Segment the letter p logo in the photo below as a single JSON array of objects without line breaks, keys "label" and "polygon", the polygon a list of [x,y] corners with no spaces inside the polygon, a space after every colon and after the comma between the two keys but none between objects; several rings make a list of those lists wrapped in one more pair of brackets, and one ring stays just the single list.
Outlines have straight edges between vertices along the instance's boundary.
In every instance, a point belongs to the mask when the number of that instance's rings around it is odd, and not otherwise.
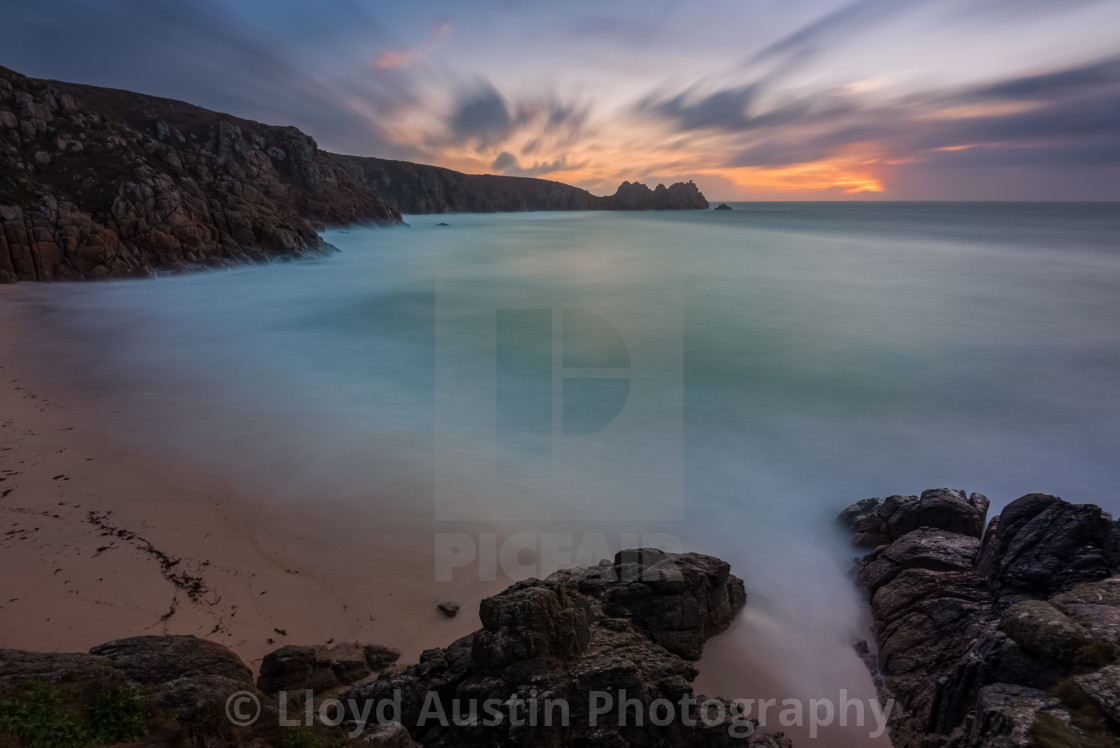
[{"label": "letter p logo", "polygon": [[[564,309],[561,316],[561,352],[562,376],[557,370],[554,354],[554,312],[550,309],[499,309],[496,313],[496,355],[497,389],[496,398],[498,474],[504,476],[549,476],[552,468],[553,434],[556,420],[555,391],[558,381],[560,388],[560,414],[562,439],[584,436],[600,431],[618,416],[627,400],[630,388],[628,350],[620,332],[601,316],[585,310]],[[591,370],[587,376],[574,376],[580,370]]]},{"label": "letter p logo", "polygon": [[437,292],[436,427],[436,519],[442,521],[560,520],[579,521],[679,521],[683,512],[683,455],[682,308],[660,298],[652,310],[607,299],[601,307],[512,304],[465,316],[460,308],[442,316]]}]

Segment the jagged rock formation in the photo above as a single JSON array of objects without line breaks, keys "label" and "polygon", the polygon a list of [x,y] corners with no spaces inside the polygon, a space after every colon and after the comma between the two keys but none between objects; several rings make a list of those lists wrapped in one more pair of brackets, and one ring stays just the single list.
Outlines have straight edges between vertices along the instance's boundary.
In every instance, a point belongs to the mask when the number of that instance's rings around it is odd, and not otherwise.
[{"label": "jagged rock formation", "polygon": [[622,182],[614,195],[604,198],[606,209],[617,210],[643,210],[650,209],[667,210],[690,209],[707,209],[710,205],[693,182],[676,183],[667,188],[662,183],[652,190],[646,185],[639,183]]},{"label": "jagged rock formation", "polygon": [[[96,689],[137,688],[156,721],[176,720],[161,728],[177,735],[175,742],[149,744],[224,746],[303,744],[282,731],[279,717],[318,713],[328,701],[345,705],[347,720],[320,742],[361,733],[361,744],[375,746],[613,746],[635,748],[689,748],[751,745],[760,748],[792,748],[784,734],[755,734],[756,725],[728,700],[694,695],[690,682],[698,675],[693,665],[708,638],[725,629],[747,601],[743,584],[722,560],[699,554],[669,554],[653,549],[625,551],[595,566],[562,571],[545,580],[527,579],[480,603],[483,628],[443,649],[426,650],[415,666],[390,665],[400,653],[387,647],[354,643],[284,647],[264,657],[256,688],[249,669],[226,647],[191,636],[140,636],[94,647],[89,654],[43,654],[0,649],[0,698],[32,682],[62,683]],[[230,721],[242,713],[226,699],[233,696],[260,718],[235,730]],[[471,722],[453,721],[458,698],[462,715],[475,702],[479,718]],[[445,710],[446,722],[423,711],[435,703]],[[491,725],[489,708],[499,709],[505,719]],[[315,704],[303,704],[306,689],[312,690]],[[566,714],[550,706],[563,699]],[[609,708],[600,699],[608,695],[615,701]]]},{"label": "jagged rock formation", "polygon": [[649,190],[645,185],[624,183],[613,197],[597,197],[584,190],[547,180],[489,175],[467,175],[442,168],[382,159],[336,155],[320,150],[314,140],[294,127],[274,127],[205,110],[182,102],[118,90],[28,78],[0,66],[0,282],[95,279],[296,256],[325,248],[315,229],[357,223],[400,223],[400,213],[707,208],[707,202],[691,182]]},{"label": "jagged rock formation", "polygon": [[1094,505],[1073,505],[1050,495],[1030,494],[1011,503],[979,533],[989,503],[982,495],[937,488],[917,496],[858,501],[839,516],[859,546],[879,545],[858,563],[858,580],[870,598],[879,650],[877,665],[885,685],[884,698],[898,698],[891,738],[896,748],[1000,748],[1120,745],[1120,560],[1120,526]]},{"label": "jagged rock formation", "polygon": [[[347,695],[357,703],[383,702],[399,694],[403,720],[416,741],[426,746],[709,746],[742,745],[755,726],[723,700],[711,699],[707,724],[700,717],[706,697],[694,697],[690,682],[697,675],[691,661],[699,658],[705,640],[726,628],[745,603],[743,584],[722,560],[697,554],[669,554],[649,549],[623,552],[597,566],[564,571],[543,580],[529,579],[481,602],[482,629],[442,649],[426,650],[417,666],[387,668],[374,683],[356,688]],[[676,718],[657,726],[649,718],[651,705],[661,699],[662,709],[671,704]],[[791,745],[782,735],[753,736],[752,745],[774,748]],[[485,703],[499,705],[503,719],[491,722]],[[593,708],[603,708],[605,694],[616,701],[605,713],[593,715]],[[626,719],[620,719],[622,699],[633,700]],[[437,704],[447,716],[446,724],[431,715]],[[475,712],[476,720],[453,720],[456,704],[461,718]],[[566,719],[555,704],[566,704]]]}]

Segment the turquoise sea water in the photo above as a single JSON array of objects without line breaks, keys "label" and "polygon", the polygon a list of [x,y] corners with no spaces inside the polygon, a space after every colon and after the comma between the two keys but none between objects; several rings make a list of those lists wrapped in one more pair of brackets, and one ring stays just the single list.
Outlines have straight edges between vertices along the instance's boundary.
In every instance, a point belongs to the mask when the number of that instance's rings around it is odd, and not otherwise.
[{"label": "turquoise sea water", "polygon": [[407,217],[408,228],[327,231],[339,252],[320,260],[140,281],[22,287],[17,300],[38,309],[52,333],[40,356],[75,373],[106,402],[109,424],[126,438],[244,482],[270,501],[374,509],[382,527],[416,522],[432,532],[571,533],[575,546],[618,545],[624,533],[658,533],[686,548],[724,557],[745,579],[774,641],[753,644],[784,655],[774,666],[792,691],[843,679],[820,664],[861,636],[860,603],[845,575],[852,552],[831,522],[854,499],[945,486],[986,493],[997,508],[1024,493],[1042,491],[1120,511],[1120,208],[1115,204],[765,204],[735,204],[732,212],[549,213]]}]

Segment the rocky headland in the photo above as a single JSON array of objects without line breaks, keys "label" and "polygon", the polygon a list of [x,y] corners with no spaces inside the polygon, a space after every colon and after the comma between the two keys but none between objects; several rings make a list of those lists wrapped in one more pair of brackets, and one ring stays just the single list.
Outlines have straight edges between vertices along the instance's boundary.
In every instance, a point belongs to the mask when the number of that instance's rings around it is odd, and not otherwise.
[{"label": "rocky headland", "polygon": [[655,188],[624,182],[613,196],[600,197],[575,187],[541,179],[460,173],[444,168],[383,159],[340,155],[322,151],[311,137],[293,127],[272,126],[217,113],[187,103],[125,91],[30,78],[0,67],[0,282],[99,279],[293,257],[328,249],[315,231],[328,226],[400,223],[402,213],[478,212],[548,210],[707,209],[708,203],[692,182]]},{"label": "rocky headland", "polygon": [[[425,650],[417,665],[394,665],[400,653],[388,647],[347,643],[312,646],[286,646],[264,657],[255,682],[249,668],[224,646],[191,636],[143,636],[103,644],[84,654],[43,654],[0,649],[0,742],[38,724],[26,715],[37,709],[66,723],[80,739],[75,745],[97,745],[96,735],[114,734],[124,741],[149,735],[150,745],[175,745],[612,746],[724,746],[749,744],[766,748],[791,748],[782,734],[763,734],[726,700],[695,695],[691,685],[705,641],[726,628],[747,602],[743,584],[722,560],[698,554],[672,554],[646,549],[622,552],[598,565],[562,571],[544,580],[529,579],[481,602],[482,628],[442,649]],[[303,696],[311,691],[316,715],[331,698],[344,707],[334,728],[293,726],[308,710]],[[637,711],[652,715],[655,703],[673,706],[674,718],[666,724],[635,718]],[[492,721],[479,705],[473,719],[464,718],[469,704],[490,704],[503,718]],[[608,695],[619,702],[592,717]],[[257,712],[250,726],[233,723]],[[377,719],[377,704],[390,719]],[[631,700],[624,717],[621,700]],[[78,709],[82,702],[102,706]]]},{"label": "rocky headland", "polygon": [[1094,748],[1120,745],[1120,539],[1120,525],[1095,505],[1075,505],[1049,495],[1029,494],[1010,503],[987,523],[988,500],[981,494],[936,488],[917,495],[867,499],[850,506],[840,516],[857,546],[873,549],[857,563],[857,578],[870,600],[878,655],[866,655],[884,699],[897,698],[891,739],[896,748]]}]

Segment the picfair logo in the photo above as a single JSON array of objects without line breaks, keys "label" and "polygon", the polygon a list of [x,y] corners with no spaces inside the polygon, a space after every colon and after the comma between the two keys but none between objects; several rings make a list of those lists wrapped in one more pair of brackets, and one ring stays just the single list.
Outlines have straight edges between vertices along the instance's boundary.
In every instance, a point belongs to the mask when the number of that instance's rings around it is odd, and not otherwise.
[{"label": "picfair logo", "polygon": [[671,293],[652,298],[621,293],[607,284],[574,300],[550,288],[494,287],[485,294],[466,293],[457,278],[443,289],[437,282],[435,331],[434,464],[435,520],[453,522],[544,521],[600,522],[605,521],[646,522],[679,521],[683,514],[683,303]]},{"label": "picfair logo", "polygon": [[[554,309],[529,308],[496,310],[496,363],[497,471],[500,476],[547,476],[551,474],[554,433],[559,416],[561,438],[579,438],[601,431],[620,414],[630,394],[630,355],[622,334],[601,315],[587,310],[568,308],[561,310],[560,357],[555,356]],[[556,408],[558,387],[560,406]]]}]

